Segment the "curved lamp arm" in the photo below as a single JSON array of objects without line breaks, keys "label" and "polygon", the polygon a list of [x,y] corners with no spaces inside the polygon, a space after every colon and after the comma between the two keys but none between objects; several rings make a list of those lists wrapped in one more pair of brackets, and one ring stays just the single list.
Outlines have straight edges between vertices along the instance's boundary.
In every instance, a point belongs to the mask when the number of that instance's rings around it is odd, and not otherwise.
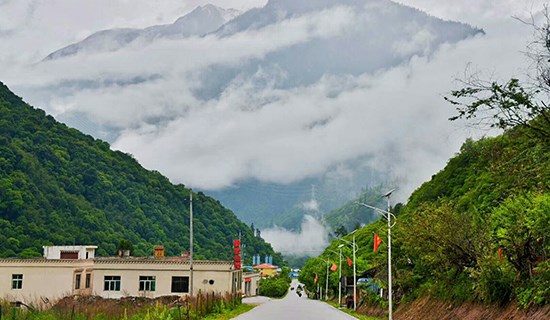
[{"label": "curved lamp arm", "polygon": [[[355,202],[355,203],[374,210],[376,213],[382,216],[391,222],[390,228],[392,228],[396,223],[396,216],[392,213],[378,208],[373,206],[368,205],[364,203],[359,202]],[[391,220],[392,216],[393,218],[393,223]]]}]

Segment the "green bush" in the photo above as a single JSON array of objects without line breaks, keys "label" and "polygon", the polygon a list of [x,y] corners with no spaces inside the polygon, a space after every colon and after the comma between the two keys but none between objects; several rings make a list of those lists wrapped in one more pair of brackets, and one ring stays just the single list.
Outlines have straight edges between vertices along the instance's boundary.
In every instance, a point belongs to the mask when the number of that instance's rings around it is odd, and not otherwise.
[{"label": "green bush", "polygon": [[480,263],[480,270],[476,287],[476,292],[481,299],[481,300],[491,304],[497,304],[503,306],[509,302],[513,296],[513,291],[515,279],[515,272],[508,264],[491,259],[491,260]]},{"label": "green bush", "polygon": [[516,291],[517,300],[520,307],[525,308],[535,305],[545,305],[550,303],[550,260],[542,262],[534,269],[535,276],[529,281],[525,283],[519,288]]},{"label": "green bush", "polygon": [[269,297],[278,298],[283,297],[287,292],[289,288],[290,283],[286,277],[274,277],[272,278],[265,278],[260,281],[259,287],[259,291],[260,295]]}]

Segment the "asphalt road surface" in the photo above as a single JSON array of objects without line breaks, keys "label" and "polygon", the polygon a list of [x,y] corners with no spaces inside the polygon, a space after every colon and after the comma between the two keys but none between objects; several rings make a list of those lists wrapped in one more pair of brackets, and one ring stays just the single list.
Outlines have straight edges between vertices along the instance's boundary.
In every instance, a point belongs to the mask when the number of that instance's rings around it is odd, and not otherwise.
[{"label": "asphalt road surface", "polygon": [[[282,299],[272,299],[256,307],[250,311],[233,319],[238,320],[291,320],[295,319],[302,320],[309,320],[307,319],[318,320],[324,319],[331,320],[342,320],[357,319],[323,302],[308,299],[305,295],[298,297],[296,290],[292,290]],[[296,288],[298,283],[295,279],[290,286]]]}]

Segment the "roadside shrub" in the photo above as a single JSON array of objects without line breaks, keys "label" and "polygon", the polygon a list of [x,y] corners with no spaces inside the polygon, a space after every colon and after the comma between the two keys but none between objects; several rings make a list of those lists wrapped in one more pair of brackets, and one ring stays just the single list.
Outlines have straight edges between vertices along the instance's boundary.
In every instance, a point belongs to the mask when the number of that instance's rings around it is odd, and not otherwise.
[{"label": "roadside shrub", "polygon": [[259,287],[259,291],[260,295],[270,297],[279,298],[284,296],[287,292],[289,288],[289,283],[285,277],[274,277],[272,278],[265,278],[260,281]]},{"label": "roadside shrub", "polygon": [[550,260],[542,262],[534,269],[534,277],[517,289],[516,294],[518,305],[522,308],[527,308],[536,305],[543,305],[550,304]]},{"label": "roadside shrub", "polygon": [[476,292],[481,299],[483,301],[490,304],[497,304],[503,306],[509,302],[513,296],[513,292],[515,277],[515,272],[508,264],[496,261],[496,259],[492,259],[480,263],[480,271],[478,275],[476,287]]}]

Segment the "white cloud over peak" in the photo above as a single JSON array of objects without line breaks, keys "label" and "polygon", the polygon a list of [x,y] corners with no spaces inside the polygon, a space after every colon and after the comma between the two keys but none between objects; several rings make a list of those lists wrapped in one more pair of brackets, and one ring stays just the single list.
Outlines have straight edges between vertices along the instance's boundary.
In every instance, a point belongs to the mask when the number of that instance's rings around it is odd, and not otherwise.
[{"label": "white cloud over peak", "polygon": [[297,232],[292,232],[282,228],[274,227],[274,228],[262,231],[262,237],[268,242],[272,244],[275,251],[281,252],[286,255],[307,256],[316,256],[323,252],[323,251],[329,242],[328,236],[329,232],[322,223],[310,215],[305,215],[301,227],[301,231]]},{"label": "white cloud over peak", "polygon": [[[105,0],[83,2],[89,16],[69,0],[55,0],[48,6],[42,1],[0,1],[0,18],[7,16],[2,9],[9,8],[22,15],[0,23],[0,64],[2,81],[29,94],[25,99],[62,119],[68,115],[82,115],[82,119],[121,132],[113,144],[115,148],[132,153],[147,168],[159,170],[173,181],[204,189],[223,188],[247,179],[281,183],[288,183],[324,173],[328,169],[353,160],[362,159],[371,166],[387,172],[400,183],[401,200],[443,166],[449,157],[458,150],[465,137],[472,135],[461,123],[451,123],[447,120],[454,110],[441,97],[458,85],[452,81],[461,75],[467,65],[487,70],[502,78],[520,74],[526,67],[523,48],[532,30],[509,17],[524,14],[529,7],[519,1],[466,1],[404,0],[400,2],[419,7],[435,16],[472,23],[481,28],[488,26],[487,34],[433,50],[429,48],[433,34],[424,30],[412,30],[410,39],[393,47],[395,55],[405,55],[419,50],[430,54],[374,73],[326,75],[312,83],[287,87],[278,85],[290,76],[283,70],[275,67],[257,69],[253,74],[234,78],[223,87],[220,95],[210,99],[198,99],[194,93],[203,81],[202,71],[215,66],[238,67],[251,60],[263,58],[283,48],[301,45],[311,39],[334,37],[345,33],[363,18],[348,8],[342,7],[285,20],[258,30],[241,32],[224,38],[212,35],[181,40],[163,40],[144,47],[131,47],[112,53],[83,55],[31,65],[52,51],[99,29],[116,26],[144,27],[151,24],[168,23],[206,1],[139,1],[130,5],[124,0],[115,1],[108,13],[99,17],[107,5]],[[237,6],[261,6],[265,1],[232,1]],[[65,17],[61,12],[74,12],[76,16]]]}]

